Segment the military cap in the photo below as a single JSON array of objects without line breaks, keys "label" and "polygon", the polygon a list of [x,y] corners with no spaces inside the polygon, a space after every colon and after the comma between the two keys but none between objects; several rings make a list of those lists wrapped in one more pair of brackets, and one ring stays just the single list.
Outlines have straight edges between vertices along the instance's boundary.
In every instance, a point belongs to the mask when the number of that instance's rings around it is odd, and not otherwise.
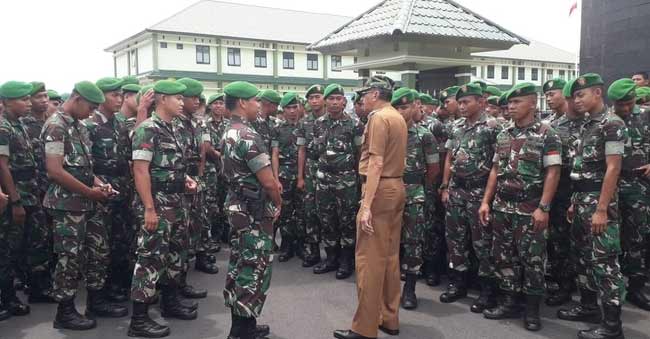
[{"label": "military cap", "polygon": [[562,93],[565,98],[572,98],[572,94],[571,89],[573,87],[573,83],[577,80],[575,79],[571,79],[573,80],[570,80],[565,84],[563,88]]},{"label": "military cap", "polygon": [[425,93],[421,95],[420,94],[420,99],[423,105],[434,105],[434,98],[430,95]]},{"label": "military cap", "polygon": [[609,100],[614,101],[624,101],[633,100],[636,98],[636,94],[635,89],[636,89],[636,85],[632,79],[627,78],[623,78],[615,81],[609,86],[607,93]]},{"label": "military cap", "polygon": [[0,97],[7,99],[15,99],[24,97],[29,96],[33,88],[32,84],[23,82],[15,81],[9,81],[5,83],[0,87]]},{"label": "military cap", "polygon": [[305,96],[306,97],[308,98],[310,94],[323,94],[324,92],[324,88],[322,85],[318,84],[314,84],[308,88],[306,93]]},{"label": "military cap", "polygon": [[650,98],[650,87],[644,87],[646,86],[642,87],[637,87],[635,91],[637,103],[642,103],[647,102]]},{"label": "military cap", "polygon": [[126,84],[121,87],[121,88],[124,93],[137,93],[141,90],[141,86],[140,86],[136,84]]},{"label": "military cap", "polygon": [[67,92],[61,94],[61,98],[63,101],[67,101],[70,97],[71,94]]},{"label": "military cap", "polygon": [[153,88],[155,92],[159,94],[174,95],[184,94],[187,89],[185,85],[177,81],[171,80],[160,80],[155,83]]},{"label": "military cap", "polygon": [[137,77],[133,76],[126,76],[122,78],[122,84],[125,85],[130,84],[139,85],[139,81]]},{"label": "military cap", "polygon": [[252,84],[248,82],[242,81],[237,81],[227,85],[224,89],[224,93],[228,96],[244,99],[249,99],[256,96],[259,92],[258,88]]},{"label": "military cap", "polygon": [[368,79],[363,87],[359,92],[363,94],[372,89],[375,88],[383,89],[392,91],[394,89],[395,85],[394,81],[390,78],[386,76],[380,75],[375,75]]},{"label": "military cap", "polygon": [[200,102],[201,102],[205,103],[207,99],[205,95],[202,93],[200,96]]},{"label": "military cap", "polygon": [[149,85],[142,86],[136,97],[136,103],[138,104],[140,103],[140,99],[145,93],[154,88],[154,86],[153,84],[149,84]]},{"label": "military cap", "polygon": [[74,84],[74,90],[82,97],[86,100],[92,103],[97,104],[102,104],[105,100],[104,94],[100,88],[95,84],[89,81],[82,81]]},{"label": "military cap", "polygon": [[545,93],[552,90],[563,90],[565,85],[566,85],[566,81],[560,78],[554,78],[556,79],[549,80],[544,83],[542,87],[543,91],[543,93]]},{"label": "military cap", "polygon": [[30,93],[30,95],[33,95],[37,93],[42,91],[46,91],[46,88],[44,83],[42,82],[34,81],[29,83],[32,85],[32,89]]},{"label": "military cap", "polygon": [[98,80],[95,84],[102,92],[108,92],[112,91],[119,90],[123,84],[121,79],[116,78],[112,77],[106,77]]},{"label": "military cap", "polygon": [[213,95],[208,98],[207,103],[209,105],[211,105],[214,101],[221,100],[223,101],[224,94],[222,93],[218,93]]},{"label": "military cap", "polygon": [[295,92],[292,91],[285,93],[283,97],[281,99],[280,104],[279,102],[280,107],[284,108],[287,106],[291,105],[295,105],[299,103],[298,94]]},{"label": "military cap", "polygon": [[488,96],[487,102],[489,105],[500,106],[499,103],[500,97],[498,96],[490,96],[489,98]]},{"label": "military cap", "polygon": [[504,91],[500,97],[499,95],[499,99],[498,104],[500,106],[507,106],[508,104],[507,98],[508,94],[509,91]]},{"label": "military cap", "polygon": [[200,97],[200,96],[203,91],[203,85],[198,81],[194,79],[190,78],[183,78],[176,80],[176,82],[185,85],[186,89],[182,92],[183,96],[188,97]]},{"label": "military cap", "polygon": [[484,93],[488,93],[491,96],[500,96],[502,93],[503,92],[496,87],[494,86],[487,86],[483,91]]},{"label": "military cap", "polygon": [[459,87],[458,91],[457,91],[455,96],[456,100],[457,100],[463,97],[470,96],[481,96],[483,95],[483,91],[481,87],[478,83],[474,82],[475,83],[469,83]]},{"label": "military cap", "polygon": [[535,85],[531,83],[522,83],[515,85],[508,93],[505,100],[509,100],[516,97],[519,97],[531,95],[535,95],[537,94]]},{"label": "military cap", "polygon": [[458,91],[460,87],[458,86],[451,86],[441,91],[440,96],[440,100],[443,104],[445,101],[445,100],[451,97],[451,98],[455,98],[456,94]]},{"label": "military cap", "polygon": [[356,103],[360,102],[361,97],[362,96],[358,94],[360,93],[354,92],[352,96],[352,102],[356,104]]},{"label": "military cap", "polygon": [[272,103],[276,104],[280,104],[282,98],[277,91],[271,89],[267,89],[262,91],[256,96],[260,99],[263,99]]},{"label": "military cap", "polygon": [[413,91],[414,96],[414,100],[421,100],[421,94],[423,94],[414,89],[411,89],[412,93]]},{"label": "military cap", "polygon": [[54,90],[47,90],[47,93],[50,100],[62,100],[61,95],[59,95],[59,93]]},{"label": "military cap", "polygon": [[326,98],[331,95],[334,94],[344,95],[345,94],[344,90],[342,86],[338,84],[329,84],[325,89],[323,94],[324,98]]},{"label": "military cap", "polygon": [[391,105],[395,106],[399,106],[399,105],[412,103],[415,99],[415,95],[414,91],[406,87],[403,87],[398,89],[394,92],[393,93],[391,101]]},{"label": "military cap", "polygon": [[470,83],[473,84],[478,84],[480,87],[482,91],[484,91],[486,90],[488,86],[487,85],[484,81],[480,80],[476,80]]},{"label": "military cap", "polygon": [[305,105],[307,104],[307,100],[304,97],[298,96],[298,100],[300,104],[304,106]]},{"label": "military cap", "polygon": [[593,73],[588,73],[580,76],[581,77],[576,78],[571,87],[570,92],[572,96],[576,91],[591,87],[603,85],[604,83],[600,75]]}]

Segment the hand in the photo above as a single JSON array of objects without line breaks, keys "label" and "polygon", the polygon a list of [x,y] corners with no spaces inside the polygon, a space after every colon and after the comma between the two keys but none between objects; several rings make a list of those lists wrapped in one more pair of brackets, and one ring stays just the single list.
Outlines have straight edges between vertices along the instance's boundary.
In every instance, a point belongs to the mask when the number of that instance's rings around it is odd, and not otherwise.
[{"label": "hand", "polygon": [[158,225],[159,221],[159,218],[154,208],[147,208],[145,209],[144,218],[144,227],[146,231],[152,232],[156,230],[157,230]]},{"label": "hand", "polygon": [[4,212],[8,204],[9,200],[8,194],[0,193],[0,213]]},{"label": "hand", "polygon": [[370,210],[371,209],[362,207],[359,211],[358,216],[358,227],[361,227],[362,231],[363,231],[369,235],[373,235],[374,233],[374,229],[372,225],[372,215]]},{"label": "hand", "polygon": [[297,181],[296,188],[300,191],[304,191],[305,189],[305,182],[303,178],[298,178]]},{"label": "hand", "polygon": [[99,186],[99,187],[110,196],[113,196],[119,194],[119,192],[114,190],[113,189],[111,184],[103,184]]},{"label": "hand", "polygon": [[186,176],[185,187],[185,191],[188,193],[196,193],[198,186],[197,182],[190,177],[188,176]]},{"label": "hand", "polygon": [[140,103],[138,107],[138,109],[142,108],[143,109],[147,111],[148,111],[154,101],[155,94],[153,89],[150,89],[150,90],[143,94],[140,99]]},{"label": "hand", "polygon": [[15,204],[13,205],[12,206],[12,219],[14,224],[20,226],[24,224],[25,220],[26,214],[25,210],[23,206],[19,204]]},{"label": "hand", "polygon": [[602,210],[597,210],[592,216],[591,223],[592,233],[595,235],[599,235],[604,232],[607,226],[608,217],[607,212],[608,211]]},{"label": "hand", "polygon": [[637,168],[633,169],[636,171],[639,171],[642,175],[648,178],[650,178],[650,164],[646,164],[648,165],[641,166]]},{"label": "hand", "polygon": [[283,192],[283,186],[281,182],[279,181],[281,180],[276,180],[277,184],[278,191],[281,193]]},{"label": "hand", "polygon": [[281,205],[276,205],[275,212],[273,216],[273,223],[275,224],[278,219],[279,219],[281,212]]},{"label": "hand", "polygon": [[566,218],[569,223],[573,223],[574,216],[575,210],[574,211],[574,206],[572,203],[567,211],[567,215]]},{"label": "hand", "polygon": [[444,189],[440,191],[441,201],[444,205],[447,205],[449,201],[449,193],[448,189]]},{"label": "hand", "polygon": [[487,226],[489,224],[490,220],[490,214],[491,210],[490,205],[486,203],[482,203],[480,207],[478,212],[479,216],[479,220],[480,222],[483,226]]},{"label": "hand", "polygon": [[549,213],[543,211],[539,208],[537,208],[534,212],[532,216],[532,219],[534,227],[534,231],[537,232],[541,232],[545,230],[548,226],[549,218]]},{"label": "hand", "polygon": [[90,191],[88,198],[94,201],[102,202],[107,200],[109,196],[109,194],[108,193],[104,191],[102,187],[92,187]]}]

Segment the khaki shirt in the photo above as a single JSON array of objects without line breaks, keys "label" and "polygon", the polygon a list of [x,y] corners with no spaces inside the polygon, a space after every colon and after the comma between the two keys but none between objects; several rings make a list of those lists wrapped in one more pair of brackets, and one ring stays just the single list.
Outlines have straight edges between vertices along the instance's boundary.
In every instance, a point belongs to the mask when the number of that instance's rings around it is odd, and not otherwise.
[{"label": "khaki shirt", "polygon": [[387,106],[370,114],[368,123],[365,129],[359,165],[359,171],[360,175],[367,175],[368,169],[369,158],[371,154],[383,157],[384,164],[381,177],[402,177],[404,172],[407,146],[407,127],[404,118],[391,106]]}]

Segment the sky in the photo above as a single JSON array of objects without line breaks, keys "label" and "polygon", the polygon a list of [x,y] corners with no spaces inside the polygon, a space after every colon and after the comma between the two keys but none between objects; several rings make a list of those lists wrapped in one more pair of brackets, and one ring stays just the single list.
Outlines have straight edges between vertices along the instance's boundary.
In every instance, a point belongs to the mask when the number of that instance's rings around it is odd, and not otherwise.
[{"label": "sky", "polygon": [[[76,81],[87,80],[95,81],[103,76],[113,76],[113,63],[111,55],[103,50],[110,45],[131,36],[189,6],[199,0],[115,0],[105,1],[71,0],[22,0],[18,1],[3,1],[0,11],[0,36],[3,41],[0,48],[0,83],[10,80],[45,82],[48,88],[68,93]],[[579,10],[570,17],[568,12],[575,0],[455,0],[460,4],[513,32],[529,39],[537,40],[577,54],[579,49]],[[317,1],[293,0],[227,0],[231,2],[263,6],[333,14],[355,17],[375,5],[380,0],[339,0]]]}]

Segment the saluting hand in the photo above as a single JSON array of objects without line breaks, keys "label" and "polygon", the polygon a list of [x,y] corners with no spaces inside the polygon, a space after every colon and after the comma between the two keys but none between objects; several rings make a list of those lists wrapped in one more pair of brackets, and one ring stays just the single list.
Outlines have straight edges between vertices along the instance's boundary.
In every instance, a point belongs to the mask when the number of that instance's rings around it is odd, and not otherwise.
[{"label": "saluting hand", "polygon": [[372,215],[370,210],[371,209],[362,207],[359,211],[358,214],[358,227],[361,227],[362,231],[370,235],[374,235],[374,228],[372,225]]}]

